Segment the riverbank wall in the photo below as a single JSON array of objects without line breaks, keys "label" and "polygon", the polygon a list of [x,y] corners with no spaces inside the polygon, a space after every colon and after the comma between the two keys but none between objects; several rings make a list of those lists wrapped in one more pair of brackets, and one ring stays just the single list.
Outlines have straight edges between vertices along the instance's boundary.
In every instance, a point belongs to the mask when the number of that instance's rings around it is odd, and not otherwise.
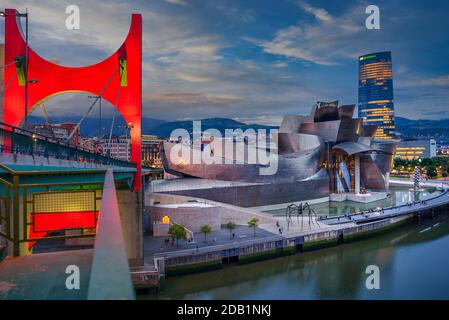
[{"label": "riverbank wall", "polygon": [[376,236],[402,226],[415,220],[435,215],[442,212],[448,212],[449,204],[445,204],[425,210],[421,210],[408,214],[363,224],[345,224],[323,229],[300,235],[296,235],[282,237],[278,236],[239,243],[203,248],[197,251],[188,250],[173,252],[168,255],[163,253],[154,255],[156,259],[164,259],[164,270],[160,270],[165,277],[174,276],[219,269],[228,264],[246,264],[300,253],[365,239]]}]

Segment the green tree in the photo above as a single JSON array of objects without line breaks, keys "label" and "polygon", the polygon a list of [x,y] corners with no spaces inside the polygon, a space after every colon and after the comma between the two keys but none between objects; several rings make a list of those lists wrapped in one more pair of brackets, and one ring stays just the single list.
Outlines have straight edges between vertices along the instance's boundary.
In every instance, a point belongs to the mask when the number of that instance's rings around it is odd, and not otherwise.
[{"label": "green tree", "polygon": [[176,239],[177,247],[179,243],[179,239],[187,240],[187,230],[182,226],[178,224],[174,224],[170,226],[168,233],[173,239]]},{"label": "green tree", "polygon": [[432,165],[427,168],[427,173],[429,177],[433,178],[437,177],[437,171],[435,166],[433,165]]},{"label": "green tree", "polygon": [[256,218],[254,218],[247,222],[249,228],[253,228],[254,233],[254,237],[256,237],[256,230],[259,224],[258,225],[259,220]]},{"label": "green tree", "polygon": [[200,227],[200,232],[204,234],[204,241],[205,243],[207,239],[207,235],[211,233],[212,231],[211,227],[209,226],[211,225],[204,225]]},{"label": "green tree", "polygon": [[230,221],[224,225],[225,229],[229,230],[230,234],[230,239],[232,239],[232,233],[233,231],[236,227],[236,223],[231,221]]}]

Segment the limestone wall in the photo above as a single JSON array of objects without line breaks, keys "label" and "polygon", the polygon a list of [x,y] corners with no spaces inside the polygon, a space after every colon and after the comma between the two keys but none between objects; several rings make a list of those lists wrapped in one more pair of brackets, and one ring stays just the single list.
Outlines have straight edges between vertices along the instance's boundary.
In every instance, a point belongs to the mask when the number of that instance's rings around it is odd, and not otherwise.
[{"label": "limestone wall", "polygon": [[275,223],[275,219],[268,215],[254,210],[197,198],[167,194],[146,194],[146,205],[149,210],[152,222],[161,221],[163,216],[169,216],[171,221],[182,225],[194,232],[199,232],[201,225],[209,224],[213,230],[219,230],[220,226],[230,221],[234,222],[239,225],[246,225],[248,221],[254,218],[258,219],[260,224],[269,223]]},{"label": "limestone wall", "polygon": [[179,224],[194,232],[199,232],[202,225],[209,225],[213,231],[221,229],[221,222],[222,208],[218,207],[191,207],[169,208],[155,205],[150,207],[150,212],[152,221],[161,221],[163,216],[169,216],[171,222]]}]

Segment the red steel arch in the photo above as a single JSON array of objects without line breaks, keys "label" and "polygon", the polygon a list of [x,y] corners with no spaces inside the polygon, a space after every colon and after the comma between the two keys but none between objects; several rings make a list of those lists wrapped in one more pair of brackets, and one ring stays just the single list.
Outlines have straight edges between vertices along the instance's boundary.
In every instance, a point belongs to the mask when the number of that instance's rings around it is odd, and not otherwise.
[{"label": "red steel arch", "polygon": [[[67,67],[58,65],[44,59],[29,47],[28,49],[29,63],[28,79],[33,79],[38,81],[28,85],[28,100],[27,107],[28,113],[39,102],[49,97],[66,92],[89,92],[99,96],[107,82],[113,77],[111,82],[101,95],[119,110],[126,122],[132,124],[131,135],[131,161],[137,164],[137,171],[134,181],[134,190],[141,190],[141,108],[142,90],[141,86],[142,72],[141,66],[142,60],[142,18],[140,14],[133,14],[130,29],[126,39],[119,49],[108,58],[103,61],[93,65],[84,67]],[[19,126],[24,117],[25,85],[20,79],[21,69],[14,62],[19,57],[25,57],[26,45],[18,18],[13,16],[18,12],[14,9],[6,9],[5,42],[5,69],[4,74],[5,84],[14,77],[4,94],[4,122],[14,126]],[[121,63],[122,71],[116,72]]]}]

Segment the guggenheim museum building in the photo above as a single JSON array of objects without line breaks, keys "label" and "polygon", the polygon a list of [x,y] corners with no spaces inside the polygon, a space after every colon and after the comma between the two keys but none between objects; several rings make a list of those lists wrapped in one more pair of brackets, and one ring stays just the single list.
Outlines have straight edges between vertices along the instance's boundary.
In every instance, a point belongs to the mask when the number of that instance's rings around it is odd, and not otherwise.
[{"label": "guggenheim museum building", "polygon": [[[292,115],[285,116],[278,131],[266,136],[270,143],[263,147],[269,159],[276,159],[276,170],[271,174],[261,174],[261,170],[266,164],[249,160],[251,153],[262,147],[247,137],[231,141],[232,149],[224,151],[225,146],[229,146],[229,139],[222,138],[212,139],[205,145],[196,146],[192,143],[182,143],[182,141],[164,141],[162,156],[166,179],[151,183],[151,191],[200,198],[239,206],[270,210],[283,207],[293,203],[311,203],[348,200],[360,202],[369,202],[378,200],[387,196],[389,175],[392,166],[395,143],[387,141],[375,141],[374,136],[378,126],[364,124],[362,118],[354,118],[355,105],[339,105],[337,100],[333,102],[316,102],[308,116]],[[218,161],[206,162],[191,161],[196,156],[201,157],[204,153]]]}]

